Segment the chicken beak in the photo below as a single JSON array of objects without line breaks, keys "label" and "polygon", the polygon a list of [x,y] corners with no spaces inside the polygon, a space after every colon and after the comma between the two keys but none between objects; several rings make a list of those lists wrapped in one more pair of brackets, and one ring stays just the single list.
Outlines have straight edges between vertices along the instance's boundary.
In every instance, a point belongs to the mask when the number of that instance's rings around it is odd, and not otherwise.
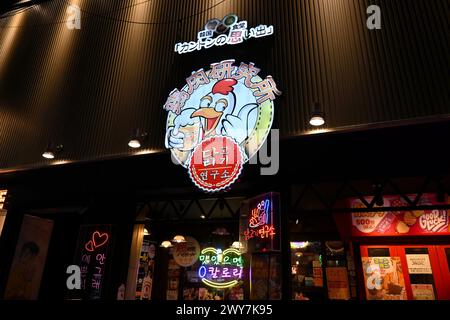
[{"label": "chicken beak", "polygon": [[217,112],[214,108],[201,108],[192,113],[191,118],[196,117],[202,117],[207,119],[211,119],[216,118],[222,115],[222,113],[221,112]]},{"label": "chicken beak", "polygon": [[205,118],[206,122],[205,127],[205,136],[209,134],[214,131],[218,124],[221,116],[222,116],[222,112],[218,112],[213,108],[201,108],[192,113],[191,118],[196,117],[201,117]]}]

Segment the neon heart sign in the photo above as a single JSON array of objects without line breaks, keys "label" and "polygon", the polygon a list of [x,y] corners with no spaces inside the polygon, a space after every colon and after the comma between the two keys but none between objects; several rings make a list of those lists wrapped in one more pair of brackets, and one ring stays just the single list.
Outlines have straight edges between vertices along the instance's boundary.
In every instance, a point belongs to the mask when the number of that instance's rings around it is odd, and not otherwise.
[{"label": "neon heart sign", "polygon": [[85,244],[85,249],[90,252],[92,252],[96,249],[106,244],[109,238],[109,237],[107,233],[101,233],[98,231],[94,231],[90,240]]}]

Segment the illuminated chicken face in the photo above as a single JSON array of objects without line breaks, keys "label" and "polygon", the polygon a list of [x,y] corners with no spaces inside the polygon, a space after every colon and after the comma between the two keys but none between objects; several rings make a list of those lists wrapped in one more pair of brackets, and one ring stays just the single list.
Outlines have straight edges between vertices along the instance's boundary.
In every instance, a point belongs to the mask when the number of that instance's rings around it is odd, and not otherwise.
[{"label": "illuminated chicken face", "polygon": [[233,86],[238,82],[234,79],[226,79],[218,82],[213,86],[212,92],[204,96],[200,101],[200,108],[193,113],[191,117],[199,117],[203,118],[202,122],[205,136],[213,134],[221,134],[222,126],[221,120],[227,115],[232,113],[234,109],[236,101],[235,95],[233,92]]}]

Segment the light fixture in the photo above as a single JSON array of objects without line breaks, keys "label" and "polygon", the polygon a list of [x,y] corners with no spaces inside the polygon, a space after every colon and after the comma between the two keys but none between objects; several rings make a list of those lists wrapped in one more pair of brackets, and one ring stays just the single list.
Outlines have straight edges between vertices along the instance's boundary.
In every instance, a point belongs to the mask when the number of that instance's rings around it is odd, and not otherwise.
[{"label": "light fixture", "polygon": [[185,238],[183,237],[185,236],[180,235],[176,235],[172,240],[172,242],[179,243],[186,242]]},{"label": "light fixture", "polygon": [[384,201],[382,193],[382,190],[383,188],[381,184],[375,184],[373,185],[374,191],[375,205],[379,207],[381,207],[384,205]]},{"label": "light fixture", "polygon": [[128,143],[128,147],[136,149],[136,148],[140,148],[145,139],[147,138],[148,134],[147,132],[142,132],[138,129],[134,129],[132,136]]},{"label": "light fixture", "polygon": [[47,159],[54,159],[56,153],[60,153],[62,151],[63,147],[63,145],[54,146],[54,144],[50,142],[45,150],[42,154],[42,158],[43,157]]},{"label": "light fixture", "polygon": [[53,151],[47,149],[42,155],[42,157],[43,157],[47,159],[54,159],[55,156],[54,155]]},{"label": "light fixture", "polygon": [[232,247],[236,249],[240,249],[239,250],[243,248],[243,244],[242,243],[238,241],[234,241],[231,246]]},{"label": "light fixture", "polygon": [[166,240],[167,241],[163,241],[160,246],[160,247],[167,248],[172,247],[172,243],[171,242]]},{"label": "light fixture", "polygon": [[290,242],[290,248],[293,249],[301,249],[305,248],[309,246],[309,242],[307,241],[303,241],[305,242]]},{"label": "light fixture", "polygon": [[202,215],[200,215],[201,220],[202,219],[206,219],[206,217],[203,213]]},{"label": "light fixture", "polygon": [[212,234],[217,235],[223,236],[230,235],[230,234],[226,228],[222,227],[219,227],[215,229],[212,233]]},{"label": "light fixture", "polygon": [[150,235],[150,233],[147,228],[144,228],[143,232],[144,236],[149,235]]},{"label": "light fixture", "polygon": [[320,104],[315,102],[311,118],[309,122],[312,126],[321,126],[325,123],[324,116],[324,115],[320,108]]}]

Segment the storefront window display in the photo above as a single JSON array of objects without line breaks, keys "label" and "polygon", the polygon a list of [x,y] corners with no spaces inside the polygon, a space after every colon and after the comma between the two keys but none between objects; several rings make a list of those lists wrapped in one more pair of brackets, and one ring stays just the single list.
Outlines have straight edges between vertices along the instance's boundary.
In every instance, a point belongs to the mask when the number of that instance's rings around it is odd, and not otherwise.
[{"label": "storefront window display", "polygon": [[151,296],[155,262],[156,242],[150,241],[148,235],[144,235],[144,237],[139,260],[139,264],[136,285],[136,300],[150,300]]},{"label": "storefront window display", "polygon": [[339,241],[303,241],[299,242],[291,242],[291,262],[292,300],[323,300],[327,299],[336,300],[347,300],[351,298],[349,267],[352,267],[352,263],[348,263],[348,258],[347,251],[343,242]]},{"label": "storefront window display", "polygon": [[174,243],[170,248],[162,248],[162,252],[167,258],[166,270],[164,275],[166,283],[166,300],[244,300],[245,292],[245,287],[248,283],[248,260],[238,247],[232,246],[234,237],[226,228],[212,228],[212,232],[208,234],[189,236],[184,235],[185,241],[180,243]]},{"label": "storefront window display", "polygon": [[253,253],[251,256],[250,281],[250,300],[277,300],[281,299],[281,255],[276,252],[265,253],[264,251],[260,253]]}]

